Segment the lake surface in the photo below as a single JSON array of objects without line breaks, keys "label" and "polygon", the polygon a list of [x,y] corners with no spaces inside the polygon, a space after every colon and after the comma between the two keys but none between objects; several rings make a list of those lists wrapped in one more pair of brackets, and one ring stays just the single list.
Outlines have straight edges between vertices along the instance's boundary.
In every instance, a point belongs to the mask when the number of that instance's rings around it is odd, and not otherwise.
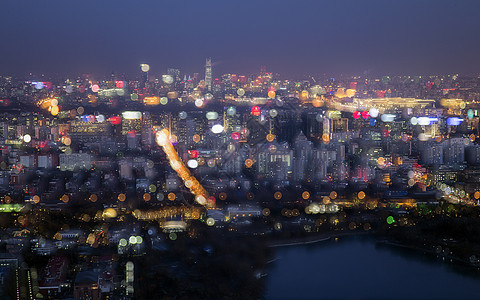
[{"label": "lake surface", "polygon": [[453,263],[444,261],[430,254],[426,254],[416,251],[378,243],[372,237],[345,237],[338,240],[330,240],[308,245],[280,247],[274,248],[277,260],[271,263],[267,270],[265,299],[480,299],[480,271]]}]

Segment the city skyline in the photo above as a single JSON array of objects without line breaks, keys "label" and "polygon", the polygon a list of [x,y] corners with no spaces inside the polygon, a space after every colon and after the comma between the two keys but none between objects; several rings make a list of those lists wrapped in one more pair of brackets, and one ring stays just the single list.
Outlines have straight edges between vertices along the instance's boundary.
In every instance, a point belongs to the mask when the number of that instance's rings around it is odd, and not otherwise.
[{"label": "city skyline", "polygon": [[479,0],[421,0],[386,1],[364,0],[127,1],[3,0],[0,17],[0,299],[36,300],[41,299],[129,300],[144,299],[477,299],[480,275],[480,51]]}]

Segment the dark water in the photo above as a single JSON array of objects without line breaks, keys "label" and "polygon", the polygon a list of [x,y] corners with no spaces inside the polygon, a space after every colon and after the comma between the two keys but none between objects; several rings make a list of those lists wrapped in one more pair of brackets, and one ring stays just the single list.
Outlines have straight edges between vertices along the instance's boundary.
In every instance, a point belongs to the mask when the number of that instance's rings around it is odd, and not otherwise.
[{"label": "dark water", "polygon": [[267,286],[266,299],[272,299],[452,299],[480,299],[480,271],[449,262],[445,262],[434,256],[412,250],[376,243],[374,239],[369,237],[350,237],[342,238],[338,241],[331,240],[309,245],[281,247],[275,248],[277,260],[270,264],[266,280]]}]

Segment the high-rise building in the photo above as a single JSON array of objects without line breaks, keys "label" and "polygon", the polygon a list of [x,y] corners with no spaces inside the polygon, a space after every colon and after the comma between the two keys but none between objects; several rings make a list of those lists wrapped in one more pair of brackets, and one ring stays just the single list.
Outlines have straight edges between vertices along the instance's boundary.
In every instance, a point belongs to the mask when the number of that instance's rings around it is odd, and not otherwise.
[{"label": "high-rise building", "polygon": [[465,158],[465,150],[466,146],[470,146],[471,142],[462,138],[451,138],[446,140],[442,143],[443,147],[443,151],[444,163],[448,165],[460,165],[464,164]]},{"label": "high-rise building", "polygon": [[268,180],[273,180],[281,184],[289,184],[291,177],[293,169],[293,152],[289,146],[287,142],[281,143],[274,142],[273,145],[275,145],[276,150],[273,153],[269,150],[264,149],[257,154],[257,172],[264,178]]},{"label": "high-rise building", "polygon": [[167,71],[167,75],[169,75],[173,77],[174,81],[181,81],[181,76],[180,76],[181,74],[179,69],[172,68],[168,68]]},{"label": "high-rise building", "polygon": [[142,88],[146,87],[146,85],[148,81],[148,72],[150,68],[151,67],[147,64],[142,64],[140,65],[142,73],[141,80],[141,86]]},{"label": "high-rise building", "polygon": [[305,180],[312,181],[313,167],[312,161],[313,159],[313,143],[307,140],[307,139],[302,130],[299,135],[295,138],[294,143],[293,174],[293,181],[299,182]]},{"label": "high-rise building", "polygon": [[239,113],[229,114],[227,112],[228,108],[225,108],[224,114],[223,115],[225,132],[229,133],[237,131],[237,132],[241,130],[242,124],[241,116]]},{"label": "high-rise building", "polygon": [[480,145],[476,144],[478,145],[475,145],[469,146],[465,148],[465,158],[468,164],[477,165],[479,165],[480,163]]},{"label": "high-rise building", "polygon": [[427,145],[421,145],[423,146],[420,152],[421,154],[421,161],[423,164],[430,165],[442,165],[444,161],[444,148],[442,145],[434,144],[429,144]]},{"label": "high-rise building", "polygon": [[209,91],[211,91],[212,87],[212,67],[211,58],[207,58],[206,60],[205,69],[205,80],[208,92]]},{"label": "high-rise building", "polygon": [[143,87],[145,87],[148,81],[148,72],[142,72],[142,76],[141,85]]}]

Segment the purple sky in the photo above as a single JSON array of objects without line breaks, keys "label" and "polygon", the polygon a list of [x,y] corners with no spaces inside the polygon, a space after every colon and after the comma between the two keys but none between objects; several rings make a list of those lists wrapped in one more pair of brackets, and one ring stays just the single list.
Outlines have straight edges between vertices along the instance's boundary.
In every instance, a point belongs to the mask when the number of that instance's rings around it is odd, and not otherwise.
[{"label": "purple sky", "polygon": [[480,1],[429,0],[401,1],[331,0],[292,1],[244,0],[240,1],[158,0],[153,1],[141,0],[81,0],[3,0],[0,9],[0,74],[22,75],[31,72],[53,75],[73,75],[83,73],[107,75],[113,72],[137,76],[140,63],[150,63],[152,75],[163,74],[167,67],[176,67],[187,73],[202,72],[206,56],[219,63],[214,67],[214,77],[226,73],[254,73],[264,64],[269,71],[281,73],[283,77],[300,77],[306,74],[360,74],[366,71],[376,74],[421,74],[480,73],[480,22],[476,15],[480,10]]}]

